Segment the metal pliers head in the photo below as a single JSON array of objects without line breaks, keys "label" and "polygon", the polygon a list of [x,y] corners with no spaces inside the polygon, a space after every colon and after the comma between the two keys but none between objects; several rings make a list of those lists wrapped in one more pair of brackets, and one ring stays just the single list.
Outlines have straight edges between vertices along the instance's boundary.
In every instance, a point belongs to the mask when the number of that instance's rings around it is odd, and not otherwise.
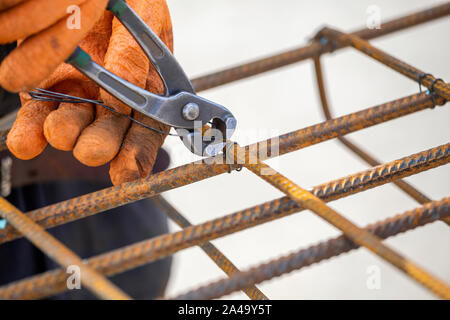
[{"label": "metal pliers head", "polygon": [[117,99],[134,109],[158,121],[173,127],[187,148],[192,152],[201,156],[214,156],[224,148],[227,139],[231,137],[236,127],[236,120],[229,110],[218,104],[196,95],[193,86],[181,67],[168,48],[134,11],[122,0],[110,0],[107,9],[111,11],[135,38],[159,74],[164,83],[166,91],[164,95],[158,95],[145,90],[132,84],[113,74],[94,62],[86,52],[78,47],[67,61]]}]

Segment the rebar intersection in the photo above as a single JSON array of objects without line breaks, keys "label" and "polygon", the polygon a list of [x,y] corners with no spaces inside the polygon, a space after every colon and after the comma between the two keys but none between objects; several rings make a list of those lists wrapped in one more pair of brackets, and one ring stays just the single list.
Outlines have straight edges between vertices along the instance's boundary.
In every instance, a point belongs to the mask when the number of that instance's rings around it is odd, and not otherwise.
[{"label": "rebar intersection", "polygon": [[[86,271],[81,282],[99,297],[110,299],[124,299],[129,298],[101,275],[112,275],[137,267],[191,246],[199,245],[229,277],[176,297],[183,299],[200,299],[217,298],[241,289],[252,299],[263,299],[267,298],[255,285],[261,282],[362,246],[366,247],[395,266],[442,298],[450,300],[450,288],[439,279],[383,244],[380,240],[437,220],[450,224],[450,201],[448,197],[438,201],[432,201],[415,188],[400,179],[413,174],[448,163],[450,159],[450,143],[382,165],[368,153],[347,139],[343,135],[415,112],[445,104],[450,96],[450,86],[442,80],[413,67],[374,47],[366,40],[438,18],[450,14],[450,2],[408,16],[393,20],[374,30],[363,29],[349,35],[330,28],[323,28],[308,46],[192,80],[197,90],[208,89],[309,58],[313,58],[323,111],[327,121],[277,137],[279,156],[335,137],[374,168],[317,187],[310,191],[305,190],[261,162],[272,156],[264,151],[256,163],[249,161],[254,150],[268,148],[272,139],[242,148],[235,146],[233,156],[243,166],[285,193],[285,197],[198,225],[193,226],[165,200],[159,197],[160,193],[224,173],[230,170],[230,164],[211,164],[213,159],[219,161],[221,156],[181,166],[137,181],[106,189],[23,214],[1,198],[0,215],[10,223],[0,234],[0,244],[24,236],[64,267],[77,261]],[[182,231],[160,236],[94,257],[84,263],[60,242],[48,247],[51,236],[44,229],[72,221],[141,199],[152,196],[172,219],[182,227]],[[329,109],[320,61],[320,55],[347,46],[351,46],[428,88],[427,92],[416,94],[334,119]],[[342,231],[342,236],[242,272],[208,241],[244,229],[304,210],[311,210]],[[423,206],[414,210],[361,229],[325,204],[330,201],[389,182],[393,182]],[[66,273],[60,268],[0,287],[0,299],[44,298],[65,290]],[[274,171],[272,175],[261,175],[261,169]]]}]

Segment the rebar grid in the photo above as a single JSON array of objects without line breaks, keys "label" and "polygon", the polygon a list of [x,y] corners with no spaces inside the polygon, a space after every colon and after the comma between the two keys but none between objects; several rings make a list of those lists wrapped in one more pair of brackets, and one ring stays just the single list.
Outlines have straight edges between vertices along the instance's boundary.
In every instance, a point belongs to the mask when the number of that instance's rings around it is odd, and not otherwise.
[{"label": "rebar grid", "polygon": [[[305,209],[287,197],[283,197],[219,218],[198,225],[187,227],[181,231],[156,237],[88,259],[87,264],[97,271],[106,275],[112,275],[135,268],[175,253],[181,250],[230,234],[302,211]],[[339,199],[357,193],[433,168],[450,163],[450,142],[449,144],[434,148],[406,157],[314,187],[311,193],[327,202]],[[65,281],[67,276],[64,270],[60,269],[25,279],[0,288],[0,298],[28,299],[33,298],[43,298],[66,290]]]},{"label": "rebar grid", "polygon": [[27,235],[27,239],[47,254],[51,258],[64,267],[68,267],[74,265],[78,266],[83,276],[81,280],[83,284],[95,293],[99,297],[106,299],[115,299],[126,300],[130,297],[103,276],[84,264],[81,258],[79,257],[55,238],[45,231],[2,197],[0,197],[0,216],[7,220],[15,229]]},{"label": "rebar grid", "polygon": [[[173,299],[214,299],[235,292],[248,285],[265,281],[311,265],[353,250],[360,247],[343,235],[338,237],[328,240],[285,256],[257,266],[239,274],[231,279],[224,279],[174,297]],[[438,219],[442,219],[450,217],[450,198],[447,197],[439,201],[434,201],[415,209],[367,226],[365,229],[382,239],[386,239],[392,236],[408,231],[435,221]]]},{"label": "rebar grid", "polygon": [[[213,244],[209,242],[202,243],[200,247],[214,262],[217,266],[223,270],[226,274],[230,276],[239,272],[239,269],[219,250]],[[152,198],[153,202],[165,212],[170,219],[183,229],[193,225],[179,212],[166,200],[162,196],[158,195],[153,197]],[[242,288],[242,290],[250,299],[255,300],[269,300],[256,286],[252,285],[247,288]]]},{"label": "rebar grid", "polygon": [[[322,111],[326,120],[333,119],[327,96],[320,58],[319,56],[313,58],[316,78],[319,95],[321,101]],[[381,163],[370,154],[361,147],[345,137],[338,137],[337,139],[352,152],[371,166],[377,166]],[[392,182],[408,195],[420,204],[424,204],[429,202],[432,200],[404,180],[397,180]],[[445,218],[443,221],[450,226],[450,218]]]},{"label": "rebar grid", "polygon": [[[362,29],[349,35],[330,28],[323,28],[309,45],[271,57],[195,79],[193,83],[198,91],[211,88],[310,58],[314,60],[323,113],[328,121],[241,148],[236,146],[234,156],[238,161],[231,165],[223,164],[223,155],[192,163],[132,182],[106,189],[23,214],[2,199],[0,213],[9,223],[5,230],[0,230],[0,244],[24,236],[64,267],[70,262],[88,271],[83,283],[98,296],[104,298],[129,298],[100,275],[113,275],[136,267],[198,244],[230,278],[223,280],[176,297],[186,299],[216,298],[241,289],[252,299],[267,299],[254,285],[261,282],[362,246],[366,247],[397,267],[442,298],[450,299],[450,289],[446,284],[383,244],[380,240],[437,220],[449,221],[449,198],[434,202],[400,178],[446,164],[450,161],[450,143],[382,165],[375,158],[347,139],[343,135],[438,105],[445,105],[450,95],[450,86],[442,80],[413,67],[372,46],[367,40],[442,17],[450,14],[450,3],[438,6],[385,23],[377,30]],[[182,227],[182,231],[163,235],[94,257],[84,262],[43,230],[63,224],[147,197],[154,197],[165,191],[180,187],[236,169],[242,165],[283,192],[288,196],[195,226],[162,198],[154,198],[168,215]],[[428,88],[427,93],[420,93],[334,119],[329,110],[320,62],[320,55],[350,45]],[[298,212],[308,208],[344,232],[340,237],[242,272],[208,241],[229,234]],[[337,138],[374,168],[316,187],[308,192],[272,169],[261,161],[334,138]],[[425,206],[361,229],[324,203],[378,186],[392,181],[409,195]],[[62,269],[47,272],[0,287],[0,299],[13,299],[43,298],[66,290],[65,282],[68,276]],[[4,147],[4,131],[0,136],[0,149]],[[280,151],[276,154],[268,153],[274,146]]]},{"label": "rebar grid", "polygon": [[313,212],[343,232],[348,239],[359,245],[367,248],[401,270],[440,297],[445,299],[450,300],[450,287],[411,261],[407,259],[389,247],[383,244],[380,239],[372,234],[368,231],[360,228],[355,224],[328,206],[323,201],[306,190],[300,187],[290,180],[266,164],[261,162],[254,164],[249,161],[248,156],[243,149],[237,147],[236,155],[238,160],[245,161],[245,167],[259,177],[284,193],[298,204]]}]

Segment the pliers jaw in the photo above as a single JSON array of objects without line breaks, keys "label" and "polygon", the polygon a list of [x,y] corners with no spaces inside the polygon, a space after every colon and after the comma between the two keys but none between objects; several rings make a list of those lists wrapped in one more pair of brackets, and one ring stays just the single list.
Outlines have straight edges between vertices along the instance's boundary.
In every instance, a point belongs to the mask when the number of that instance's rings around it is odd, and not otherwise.
[{"label": "pliers jaw", "polygon": [[207,126],[201,126],[201,121],[195,129],[186,130],[182,129],[176,129],[186,147],[193,153],[200,156],[209,157],[214,156],[223,151],[228,139],[229,140],[234,132],[237,124],[236,119],[231,114],[221,118],[214,118],[211,122],[211,127]]}]

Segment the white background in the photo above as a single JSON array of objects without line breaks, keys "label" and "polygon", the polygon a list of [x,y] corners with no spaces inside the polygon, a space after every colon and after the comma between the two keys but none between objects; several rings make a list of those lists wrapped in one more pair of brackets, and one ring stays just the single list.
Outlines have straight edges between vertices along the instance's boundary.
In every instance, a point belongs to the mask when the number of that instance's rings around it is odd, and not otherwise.
[{"label": "white background", "polygon": [[[427,0],[368,1],[224,0],[168,0],[174,26],[175,54],[191,78],[304,44],[324,23],[349,32],[366,25],[368,5],[378,5],[383,21],[444,2]],[[242,145],[285,133],[323,121],[314,78],[312,61],[308,60],[291,66],[200,93],[205,97],[227,106],[238,119],[237,141]],[[428,299],[434,296],[396,269],[365,249],[358,250],[264,283],[258,287],[271,299],[339,299],[358,298],[371,299]],[[358,52],[350,48],[323,57],[323,65],[330,103],[336,115],[342,115],[418,92],[418,84]],[[340,234],[337,230],[310,212],[303,212],[213,241],[241,270]],[[192,222],[196,224],[280,197],[281,193],[251,173],[245,170],[220,176],[163,194]],[[392,160],[449,142],[450,134],[450,110],[449,105],[411,115],[349,135],[352,140],[364,146],[383,162]],[[373,44],[420,69],[448,81],[450,77],[450,18],[445,18],[374,40]],[[337,141],[329,141],[268,161],[305,189],[367,168],[366,164],[348,151]],[[450,229],[440,221],[390,239],[386,243],[450,284]],[[368,224],[419,206],[416,202],[392,185],[386,185],[331,203],[331,206],[360,226]],[[224,277],[224,273],[197,247],[176,254],[167,295],[171,296]],[[406,179],[434,200],[450,195],[450,166],[430,170]],[[172,167],[194,160],[177,138],[167,138],[165,147],[172,153]],[[381,289],[369,290],[366,284],[368,278],[367,269],[375,265],[381,269]],[[225,298],[247,299],[243,293],[237,293]],[[171,231],[180,230],[175,224],[171,224]],[[249,138],[251,131],[259,134]]]}]

